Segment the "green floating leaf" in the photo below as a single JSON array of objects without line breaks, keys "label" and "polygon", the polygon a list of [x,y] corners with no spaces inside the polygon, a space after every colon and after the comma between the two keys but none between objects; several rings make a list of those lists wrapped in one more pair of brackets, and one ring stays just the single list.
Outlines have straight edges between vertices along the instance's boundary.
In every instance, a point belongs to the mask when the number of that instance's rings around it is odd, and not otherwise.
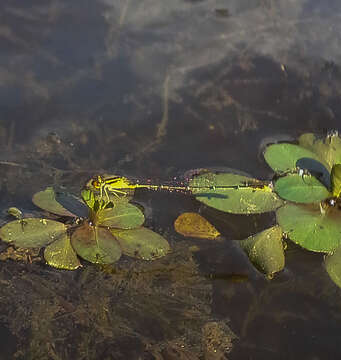
[{"label": "green floating leaf", "polygon": [[331,176],[331,181],[332,195],[339,198],[341,194],[341,164],[336,164],[332,167]]},{"label": "green floating leaf", "polygon": [[61,192],[57,191],[56,194],[56,201],[67,210],[78,217],[82,217],[84,218],[88,217],[89,209],[82,201],[82,200],[77,197],[76,196],[69,193]]},{"label": "green floating leaf", "polygon": [[327,188],[319,181],[314,177],[310,175],[290,174],[281,178],[276,181],[274,189],[277,194],[282,198],[286,200],[301,203],[310,203],[319,202],[327,198],[330,194]]},{"label": "green floating leaf", "polygon": [[219,231],[209,222],[203,217],[197,213],[187,212],[182,214],[178,217],[174,223],[174,227],[177,232],[185,236],[192,237],[207,239],[211,239],[213,240],[220,236]]},{"label": "green floating leaf", "polygon": [[87,261],[98,264],[111,264],[117,261],[121,256],[121,250],[119,245],[115,238],[107,229],[90,225],[85,223],[76,229],[71,236],[71,242],[72,246],[78,255]]},{"label": "green floating leaf", "polygon": [[298,138],[298,142],[299,146],[303,147],[311,151],[313,151],[313,147],[315,140],[316,142],[316,138],[315,134],[311,133],[304,133]]},{"label": "green floating leaf", "polygon": [[11,207],[7,209],[8,216],[9,215],[10,215],[16,218],[17,219],[22,219],[23,215],[22,211],[19,209],[15,207]]},{"label": "green floating leaf", "polygon": [[136,206],[132,204],[125,200],[116,200],[112,208],[107,208],[99,210],[97,214],[97,218],[95,222],[97,225],[104,226],[112,228],[127,229],[132,229],[141,226],[144,222],[145,218],[143,212]]},{"label": "green floating leaf", "polygon": [[304,205],[286,204],[285,206],[277,210],[276,214],[278,223],[292,241],[306,249],[317,252],[332,252],[341,242],[341,212],[336,208],[331,207],[326,210],[321,212],[320,208],[316,205],[315,207]]},{"label": "green floating leaf", "polygon": [[333,165],[341,163],[341,139],[338,135],[338,133],[327,135],[325,138],[319,139],[314,134],[309,133],[301,135],[299,139],[299,144],[304,147],[315,153],[318,157],[320,161],[324,163],[330,171],[332,169]]},{"label": "green floating leaf", "polygon": [[46,247],[44,251],[44,257],[46,261],[49,265],[59,269],[74,270],[81,266],[78,258],[74,250],[71,245],[69,236],[66,232],[61,237]]},{"label": "green floating leaf", "polygon": [[8,243],[12,243],[16,246],[26,248],[38,248],[46,245],[64,236],[67,228],[64,224],[56,221],[46,219],[32,218],[26,218],[7,223],[7,224],[0,228],[0,236],[2,240]]},{"label": "green floating leaf", "polygon": [[[43,191],[41,191],[33,195],[32,202],[37,206],[47,211],[61,216],[65,216],[76,217],[77,215],[66,208],[56,199],[57,193],[52,187],[48,187]],[[72,196],[73,200],[79,202],[76,197],[69,194],[69,196]]]},{"label": "green floating leaf", "polygon": [[334,252],[329,255],[328,254],[325,258],[325,266],[326,270],[331,278],[335,284],[341,288],[341,246],[339,246]]},{"label": "green floating leaf", "polygon": [[316,154],[309,150],[297,145],[286,143],[281,143],[279,144],[274,144],[267,147],[264,153],[264,157],[269,166],[276,172],[282,172],[291,171],[296,169],[298,160],[304,158],[311,158],[316,160],[320,160]]},{"label": "green floating leaf", "polygon": [[94,192],[88,189],[84,189],[81,191],[81,195],[83,200],[90,209],[93,209],[95,205],[95,201],[96,201],[95,197]]},{"label": "green floating leaf", "polygon": [[[222,211],[238,214],[253,214],[266,212],[275,210],[279,207],[283,205],[283,201],[273,192],[270,186],[264,185],[262,181],[244,176],[226,173],[218,174],[211,173],[207,173],[195,177],[190,181],[189,188],[195,196],[197,200],[209,206]],[[235,188],[228,188],[229,186]]]},{"label": "green floating leaf", "polygon": [[90,217],[94,217],[95,219],[95,213],[96,213],[101,209],[103,209],[107,207],[112,207],[112,202],[109,200],[102,198],[98,195],[95,195],[93,191],[88,189],[83,189],[81,193],[82,198],[85,203],[90,210],[89,213]]},{"label": "green floating leaf", "polygon": [[130,230],[126,230],[110,229],[111,232],[119,242],[123,252],[125,254],[132,257],[145,260],[154,260],[161,257],[165,256],[170,250],[169,244],[165,238],[149,229],[142,227]]},{"label": "green floating leaf", "polygon": [[239,241],[241,246],[248,256],[251,262],[260,270],[265,274],[270,276],[284,268],[285,262],[284,251],[282,239],[282,229],[278,226],[274,226],[255,235],[253,235],[244,240]]}]

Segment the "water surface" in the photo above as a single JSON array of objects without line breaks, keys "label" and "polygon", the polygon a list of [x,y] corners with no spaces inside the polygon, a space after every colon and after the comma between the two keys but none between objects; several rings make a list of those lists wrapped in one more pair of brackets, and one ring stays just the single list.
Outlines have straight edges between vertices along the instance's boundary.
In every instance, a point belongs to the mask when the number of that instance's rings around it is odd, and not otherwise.
[{"label": "water surface", "polygon": [[[167,181],[195,168],[238,169],[261,178],[271,178],[271,172],[261,157],[262,144],[277,140],[294,139],[303,132],[323,134],[332,129],[340,130],[340,46],[339,42],[341,6],[338,1],[300,0],[282,3],[269,0],[250,1],[176,0],[170,2],[125,0],[68,1],[50,0],[31,3],[3,0],[0,6],[0,84],[1,210],[16,205],[28,211],[36,210],[30,200],[32,194],[48,185],[63,185],[76,193],[90,176],[104,172]],[[193,199],[180,194],[154,193],[142,190],[135,196],[146,208],[147,225],[164,235],[172,243],[174,254],[155,263],[136,263],[123,259],[113,275],[88,264],[76,272],[57,271],[40,263],[30,264],[8,261],[0,263],[0,333],[7,340],[1,358],[48,359],[225,359],[310,359],[337,358],[340,354],[340,292],[322,269],[322,255],[311,254],[294,247],[287,253],[286,269],[270,283],[255,271],[230,240],[244,238],[256,228],[270,226],[273,215],[245,219],[207,211],[228,240],[222,244],[202,243],[200,252],[193,254],[186,249],[196,241],[179,237],[172,228],[173,220],[183,211],[198,210],[199,206]],[[207,278],[208,273],[248,274],[247,282],[235,282],[228,277]]]}]

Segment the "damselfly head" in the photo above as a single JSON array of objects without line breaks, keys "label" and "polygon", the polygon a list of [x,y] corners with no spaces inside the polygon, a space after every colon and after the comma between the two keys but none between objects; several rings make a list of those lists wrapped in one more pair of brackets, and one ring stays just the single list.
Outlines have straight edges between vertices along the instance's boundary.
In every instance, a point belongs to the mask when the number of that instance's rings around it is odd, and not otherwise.
[{"label": "damselfly head", "polygon": [[104,181],[102,176],[101,175],[97,175],[88,180],[86,184],[85,183],[85,188],[91,190],[99,190],[103,185]]},{"label": "damselfly head", "polygon": [[98,189],[100,188],[103,183],[103,181],[102,177],[98,175],[99,176],[95,176],[91,181],[91,184],[93,188]]}]

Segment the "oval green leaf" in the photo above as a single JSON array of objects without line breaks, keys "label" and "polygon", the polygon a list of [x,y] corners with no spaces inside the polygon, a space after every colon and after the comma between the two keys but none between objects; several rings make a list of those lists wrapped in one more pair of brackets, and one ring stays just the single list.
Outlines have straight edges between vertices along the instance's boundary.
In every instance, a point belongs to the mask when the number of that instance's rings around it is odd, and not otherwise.
[{"label": "oval green leaf", "polygon": [[340,164],[341,162],[341,138],[335,132],[335,134],[327,136],[324,140],[319,140],[314,144],[314,148],[316,148],[316,152],[323,161],[328,164],[328,165],[330,169],[336,164]]},{"label": "oval green leaf", "polygon": [[319,202],[327,198],[330,194],[327,188],[319,181],[314,177],[310,175],[290,174],[281,178],[276,181],[274,189],[277,194],[283,199],[295,202],[302,203],[310,203]]},{"label": "oval green leaf", "polygon": [[126,230],[112,229],[110,230],[120,244],[122,251],[125,255],[144,260],[154,260],[164,256],[170,251],[170,247],[168,241],[160,235],[147,228],[142,227],[130,230]]},{"label": "oval green leaf", "polygon": [[311,151],[313,151],[313,147],[315,140],[316,142],[316,138],[315,134],[311,133],[304,133],[298,138],[298,142],[299,146],[303,147]]},{"label": "oval green leaf", "polygon": [[10,222],[0,228],[0,236],[2,240],[8,243],[12,243],[16,246],[26,248],[38,248],[46,245],[62,237],[66,232],[66,226],[62,223],[47,219],[29,218],[22,219]]},{"label": "oval green leaf", "polygon": [[333,165],[341,163],[341,139],[336,131],[335,132],[321,139],[317,138],[314,134],[309,133],[301,135],[299,142],[301,146],[303,146],[316,154],[322,163],[324,163],[330,171],[332,169]]},{"label": "oval green leaf", "polygon": [[206,173],[193,178],[190,182],[189,187],[197,200],[213,208],[226,212],[238,214],[253,214],[273,211],[283,205],[283,201],[273,192],[271,187],[266,185],[262,181],[244,176],[226,173],[218,174],[210,173]]},{"label": "oval green leaf", "polygon": [[95,198],[93,191],[92,191],[88,189],[83,189],[81,192],[81,194],[82,198],[85,203],[90,209],[94,209],[96,199]]},{"label": "oval green leaf", "polygon": [[143,212],[136,206],[132,204],[125,200],[119,200],[114,202],[114,206],[111,208],[107,208],[99,210],[95,221],[96,225],[104,226],[112,228],[125,229],[132,229],[141,226],[144,222],[145,218]]},{"label": "oval green leaf", "polygon": [[281,143],[279,144],[274,144],[267,147],[264,153],[264,157],[269,166],[276,172],[280,173],[283,172],[295,170],[297,165],[297,161],[302,158],[311,158],[317,160],[319,160],[317,155],[311,151],[302,147],[301,146],[287,143]]},{"label": "oval green leaf", "polygon": [[65,234],[55,241],[47,246],[44,250],[44,257],[48,265],[59,269],[74,270],[81,266],[78,258],[74,250],[71,245],[69,236],[66,232]]},{"label": "oval green leaf", "polygon": [[274,226],[257,234],[251,236],[244,240],[239,241],[241,246],[248,256],[251,262],[261,271],[267,275],[270,276],[284,268],[285,260],[282,238],[282,229],[278,226]]},{"label": "oval green leaf", "polygon": [[336,164],[332,167],[331,176],[331,181],[332,195],[339,198],[341,194],[341,164]]},{"label": "oval green leaf", "polygon": [[89,211],[89,209],[85,203],[79,198],[72,194],[64,192],[56,191],[56,195],[55,197],[57,202],[68,211],[75,215],[72,216],[75,216],[84,218],[88,217]]},{"label": "oval green leaf", "polygon": [[[33,195],[32,202],[37,206],[44,210],[62,216],[67,216],[74,217],[78,216],[77,213],[77,206],[74,205],[74,209],[76,212],[73,212],[69,210],[58,201],[57,201],[56,197],[59,196],[66,201],[71,202],[78,202],[83,210],[84,204],[80,203],[78,199],[74,196],[70,194],[64,194],[56,192],[52,187],[47,187],[44,191],[40,191]],[[69,197],[69,199],[65,198]]]},{"label": "oval green leaf", "polygon": [[119,245],[114,236],[105,228],[91,226],[87,223],[85,223],[76,229],[71,236],[71,242],[72,246],[78,255],[87,261],[98,264],[111,264],[117,261],[121,256],[121,250]]},{"label": "oval green leaf", "polygon": [[278,224],[282,227],[283,231],[292,241],[306,249],[317,252],[330,252],[337,248],[341,242],[341,212],[336,208],[331,207],[322,212],[318,206],[297,205],[293,204],[286,204],[285,206],[277,210],[276,214]]},{"label": "oval green leaf", "polygon": [[326,270],[331,278],[335,284],[341,288],[341,246],[339,246],[334,252],[326,256],[324,261]]}]

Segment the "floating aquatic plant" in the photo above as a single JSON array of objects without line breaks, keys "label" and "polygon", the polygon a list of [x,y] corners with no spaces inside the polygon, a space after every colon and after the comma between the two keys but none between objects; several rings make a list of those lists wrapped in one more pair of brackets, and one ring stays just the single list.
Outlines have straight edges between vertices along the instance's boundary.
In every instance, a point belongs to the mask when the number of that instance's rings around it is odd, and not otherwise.
[{"label": "floating aquatic plant", "polygon": [[284,267],[285,263],[285,258],[282,238],[283,234],[281,227],[277,225],[251,236],[246,239],[239,242],[241,246],[248,256],[250,260],[256,267],[270,278],[277,272],[281,271]]},{"label": "floating aquatic plant", "polygon": [[331,252],[341,243],[341,213],[338,206],[341,190],[341,165],[337,162],[341,160],[341,140],[336,132],[323,139],[318,139],[312,134],[303,134],[299,139],[299,145],[288,144],[284,143],[271,145],[265,150],[264,156],[267,162],[279,176],[274,185],[274,190],[282,198],[296,204],[288,204],[277,210],[277,221],[289,238],[301,246],[309,250],[321,252]]},{"label": "floating aquatic plant", "polygon": [[[270,145],[265,149],[264,156],[265,160],[275,173],[272,180],[267,182],[235,174],[206,172],[193,178],[189,184],[196,199],[206,205],[221,211],[238,214],[253,214],[271,211],[276,211],[277,225],[240,242],[241,245],[257,268],[270,276],[284,267],[284,252],[282,242],[282,234],[302,247],[311,251],[328,253],[326,267],[332,278],[341,280],[341,267],[335,267],[336,262],[334,259],[340,257],[341,246],[341,140],[338,133],[334,132],[321,139],[310,133],[301,135],[297,144],[283,143]],[[182,224],[180,216],[175,222],[175,226],[178,232],[186,236],[191,236],[200,230],[200,225],[198,220],[193,221],[189,227]],[[211,234],[206,233],[208,239]]]},{"label": "floating aquatic plant", "polygon": [[220,235],[219,231],[208,221],[202,216],[196,213],[191,212],[187,212],[182,214],[178,217],[174,223],[174,227],[177,232],[184,236],[198,238],[208,239],[213,240],[217,239]]},{"label": "floating aquatic plant", "polygon": [[189,187],[197,200],[215,209],[231,213],[240,214],[254,214],[272,211],[283,205],[283,201],[274,193],[270,181],[266,182],[256,179],[236,174],[228,173],[217,173],[208,172],[194,177],[190,182]]},{"label": "floating aquatic plant", "polygon": [[[274,144],[267,147],[264,153],[265,160],[274,171],[274,177],[268,181],[261,180],[233,173],[217,173],[206,171],[194,176],[185,188],[200,202],[208,206],[224,212],[248,215],[276,211],[276,224],[270,228],[239,242],[241,246],[255,266],[269,277],[284,268],[284,252],[282,237],[286,237],[302,247],[311,251],[327,253],[325,260],[325,268],[335,283],[341,286],[341,268],[340,264],[341,243],[341,140],[337,133],[333,133],[322,139],[310,133],[301,135],[297,144],[285,143]],[[82,191],[82,200],[70,194],[50,188],[33,195],[33,202],[46,211],[60,216],[62,221],[40,218],[23,218],[16,212],[12,213],[18,218],[0,228],[0,237],[5,241],[24,248],[44,248],[44,256],[47,263],[58,268],[75,269],[81,265],[78,256],[91,262],[101,264],[110,264],[118,260],[122,253],[135,258],[150,260],[163,256],[169,252],[169,244],[163,237],[143,227],[144,216],[141,210],[129,201],[127,196],[120,197],[119,194],[125,194],[121,187],[131,184],[126,181],[112,189],[108,187],[110,182],[125,178],[102,179],[103,184],[98,184],[99,195],[88,188]],[[210,239],[222,239],[217,229],[199,214],[185,213],[178,217],[174,224],[176,231],[185,236]],[[152,189],[161,187],[149,185],[139,185]],[[109,190],[115,190],[112,197]],[[176,187],[164,187],[168,189]]]},{"label": "floating aquatic plant", "polygon": [[[42,209],[67,219],[63,222],[42,218],[23,218],[8,223],[0,228],[0,236],[2,240],[17,246],[29,248],[39,248],[44,247],[44,258],[48,264],[58,268],[72,270],[81,266],[77,255],[88,261],[99,264],[112,264],[120,258],[122,253],[137,258],[152,260],[165,255],[170,250],[168,242],[161,236],[148,229],[142,227],[144,220],[143,212],[136,206],[132,204],[125,198],[119,198],[114,201],[106,201],[95,196],[91,191],[87,190],[82,192],[83,201],[71,194],[57,191],[49,187],[43,191],[36,193],[33,197],[33,202]],[[115,234],[114,230],[125,232]]]}]

